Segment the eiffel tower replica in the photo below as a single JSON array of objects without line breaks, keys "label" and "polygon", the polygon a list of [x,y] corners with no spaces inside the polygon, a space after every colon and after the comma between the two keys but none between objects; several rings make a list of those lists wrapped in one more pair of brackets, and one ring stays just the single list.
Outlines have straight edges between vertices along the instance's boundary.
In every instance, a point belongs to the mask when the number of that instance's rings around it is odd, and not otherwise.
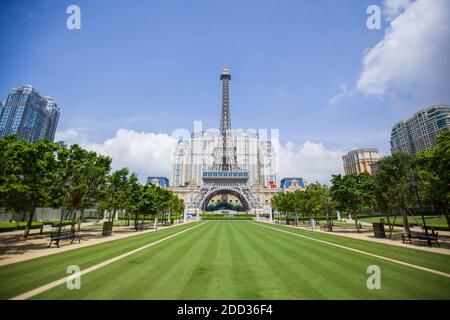
[{"label": "eiffel tower replica", "polygon": [[203,186],[200,191],[191,204],[192,207],[206,211],[206,207],[210,199],[215,196],[221,194],[230,194],[235,196],[239,199],[245,210],[249,211],[254,210],[261,210],[262,206],[252,193],[249,183],[249,173],[238,166],[236,151],[233,134],[231,127],[231,114],[230,109],[229,86],[231,75],[229,69],[225,67],[222,72],[220,78],[222,82],[222,99],[220,129],[220,135],[218,144],[214,150],[214,159],[210,168],[202,173]]}]

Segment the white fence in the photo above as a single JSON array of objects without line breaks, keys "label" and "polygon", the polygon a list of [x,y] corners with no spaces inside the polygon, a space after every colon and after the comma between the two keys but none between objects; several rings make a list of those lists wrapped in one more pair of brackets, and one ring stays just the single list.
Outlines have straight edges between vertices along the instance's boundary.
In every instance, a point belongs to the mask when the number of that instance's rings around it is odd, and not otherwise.
[{"label": "white fence", "polygon": [[[63,214],[63,209],[43,208],[37,208],[34,216],[32,221],[56,221],[61,219],[61,214]],[[0,208],[0,222],[23,221],[28,221],[29,213],[22,213],[18,214],[10,212],[6,212],[4,209]],[[86,209],[84,212],[84,217],[101,217],[101,213],[94,209]],[[66,210],[64,213],[63,219],[73,219],[73,214],[69,217],[69,212]],[[80,212],[76,212],[76,218],[80,218]]]}]

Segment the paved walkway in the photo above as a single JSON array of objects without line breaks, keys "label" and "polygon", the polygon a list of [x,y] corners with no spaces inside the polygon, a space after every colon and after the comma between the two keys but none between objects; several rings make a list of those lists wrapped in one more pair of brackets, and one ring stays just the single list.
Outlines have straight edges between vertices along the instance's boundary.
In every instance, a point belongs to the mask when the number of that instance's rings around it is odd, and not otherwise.
[{"label": "paved walkway", "polygon": [[[321,233],[330,234],[362,240],[375,242],[404,247],[407,248],[450,255],[450,233],[445,231],[439,231],[439,240],[440,247],[437,247],[435,243],[433,243],[433,247],[428,247],[426,241],[413,240],[413,244],[407,243],[403,243],[401,235],[403,234],[402,229],[398,229],[392,233],[392,239],[384,238],[375,238],[372,230],[368,229],[363,229],[363,231],[359,233],[354,229],[333,228],[333,232],[321,231],[317,225],[314,232]],[[297,228],[312,231],[308,226],[294,226],[288,225],[288,227]],[[285,225],[273,222],[271,223],[275,225]]]},{"label": "paved walkway", "polygon": [[[450,231],[440,230],[438,232],[440,236],[450,237]],[[372,229],[372,223],[360,221],[362,226],[370,226]],[[403,231],[403,227],[394,226],[394,231],[402,232]],[[354,222],[356,221],[347,219],[347,222],[350,223],[356,223]],[[424,231],[420,228],[416,230],[419,232],[423,232]],[[416,229],[412,228],[411,228],[412,231]],[[386,227],[388,226],[386,225],[385,225]]]},{"label": "paved walkway", "polygon": [[[0,233],[0,266],[11,264],[67,251],[120,239],[131,237],[155,231],[152,229],[136,232],[133,228],[127,227],[114,227],[113,235],[106,237],[102,237],[101,232],[89,231],[83,231],[80,244],[76,242],[72,244],[67,240],[60,241],[60,247],[53,246],[49,249],[48,246],[50,240],[48,235],[38,236],[39,230],[33,234],[36,236],[26,240],[20,240],[20,236],[24,233],[15,231]],[[170,226],[158,226],[158,230],[161,230],[174,227],[184,222],[176,223]],[[82,228],[87,227],[83,223]]]}]

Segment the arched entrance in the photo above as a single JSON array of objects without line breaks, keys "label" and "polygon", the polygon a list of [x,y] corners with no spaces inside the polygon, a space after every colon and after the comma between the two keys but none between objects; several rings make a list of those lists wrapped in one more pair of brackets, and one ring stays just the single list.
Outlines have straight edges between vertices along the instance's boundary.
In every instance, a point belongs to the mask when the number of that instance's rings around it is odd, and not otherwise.
[{"label": "arched entrance", "polygon": [[231,195],[235,197],[239,200],[242,205],[244,211],[248,211],[252,209],[251,203],[248,197],[242,189],[236,186],[231,185],[229,186],[211,186],[204,194],[200,202],[199,203],[199,207],[204,211],[205,211],[211,199],[219,195]]}]

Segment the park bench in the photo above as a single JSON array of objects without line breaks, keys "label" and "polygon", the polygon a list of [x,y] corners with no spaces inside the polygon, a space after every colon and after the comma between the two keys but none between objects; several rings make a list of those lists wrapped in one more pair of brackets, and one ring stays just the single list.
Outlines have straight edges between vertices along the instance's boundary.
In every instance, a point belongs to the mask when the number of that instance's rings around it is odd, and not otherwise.
[{"label": "park bench", "polygon": [[333,231],[333,225],[323,224],[325,225],[320,225],[320,228],[321,230],[330,232]]},{"label": "park bench", "polygon": [[404,244],[407,239],[408,239],[408,241],[412,244],[411,238],[412,239],[425,240],[430,248],[432,245],[432,241],[436,242],[437,246],[440,247],[438,240],[438,232],[435,232],[432,228],[432,233],[430,234],[418,232],[412,232],[410,231],[407,233],[402,234],[402,239]]},{"label": "park bench", "polygon": [[50,242],[48,246],[49,247],[51,246],[53,242],[57,245],[58,249],[59,247],[59,241],[67,239],[71,239],[71,243],[73,243],[76,239],[80,244],[81,240],[81,236],[78,231],[77,233],[74,228],[71,228],[71,230],[62,230],[52,231],[50,237]]}]

